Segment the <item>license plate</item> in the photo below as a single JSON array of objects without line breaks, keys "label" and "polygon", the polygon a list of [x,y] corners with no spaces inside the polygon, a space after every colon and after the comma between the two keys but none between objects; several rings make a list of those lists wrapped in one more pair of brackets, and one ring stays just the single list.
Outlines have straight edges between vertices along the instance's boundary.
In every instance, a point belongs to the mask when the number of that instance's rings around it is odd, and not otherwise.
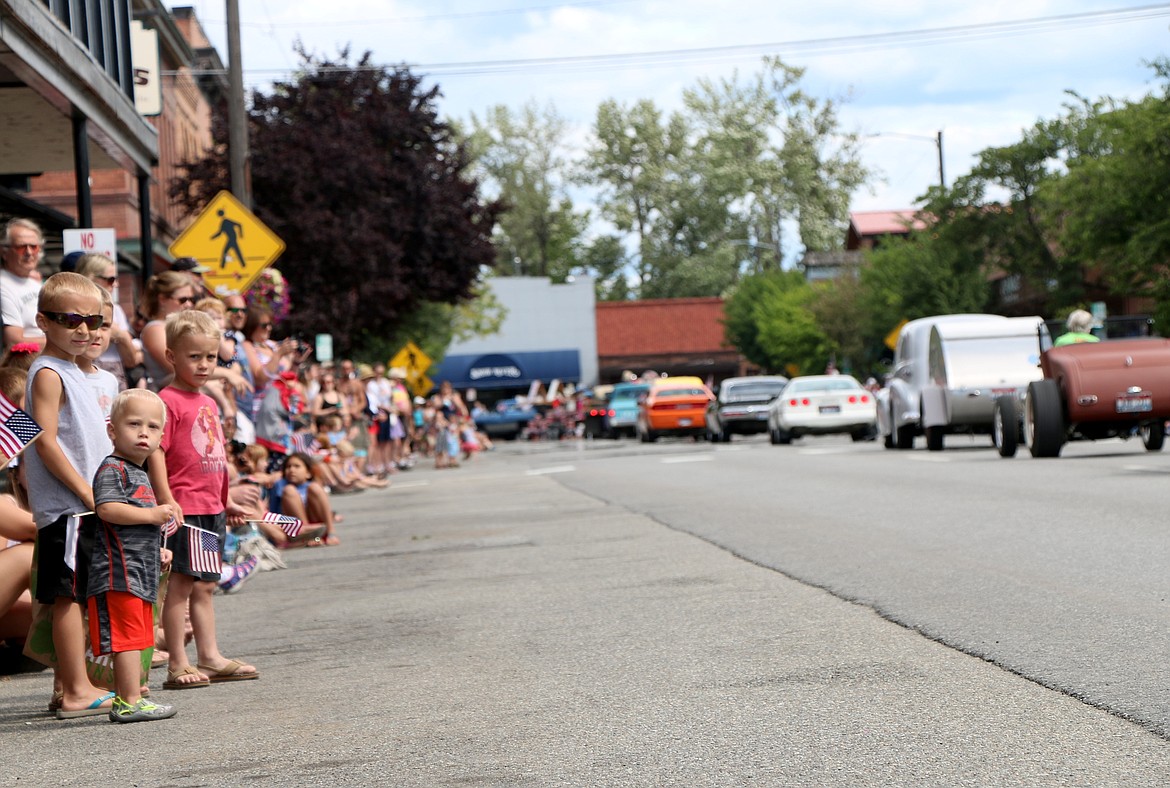
[{"label": "license plate", "polygon": [[1116,413],[1139,413],[1152,411],[1152,396],[1148,394],[1133,396],[1118,397],[1116,401]]},{"label": "license plate", "polygon": [[819,407],[819,413],[826,414],[833,414],[840,413],[840,406],[836,405],[826,405]]},{"label": "license plate", "polygon": [[767,420],[768,416],[768,412],[759,412],[755,414],[756,420]]},{"label": "license plate", "polygon": [[684,427],[691,426],[692,422],[691,418],[681,418],[677,421],[680,427]]}]

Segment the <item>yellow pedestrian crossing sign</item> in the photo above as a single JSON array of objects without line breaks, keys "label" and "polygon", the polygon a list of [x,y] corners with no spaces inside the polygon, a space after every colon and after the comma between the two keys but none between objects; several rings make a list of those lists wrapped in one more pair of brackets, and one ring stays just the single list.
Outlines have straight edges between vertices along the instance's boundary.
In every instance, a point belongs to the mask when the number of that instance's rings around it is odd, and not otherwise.
[{"label": "yellow pedestrian crossing sign", "polygon": [[432,362],[430,357],[412,341],[408,341],[395,355],[390,361],[390,368],[403,368],[406,372],[407,385],[416,396],[425,396],[433,387],[433,382],[426,374]]},{"label": "yellow pedestrian crossing sign", "polygon": [[245,292],[262,272],[278,258],[285,248],[285,243],[229,192],[225,190],[216,195],[196,218],[170,246],[169,251],[175,257],[191,257],[206,269],[202,275],[209,289],[219,297]]}]

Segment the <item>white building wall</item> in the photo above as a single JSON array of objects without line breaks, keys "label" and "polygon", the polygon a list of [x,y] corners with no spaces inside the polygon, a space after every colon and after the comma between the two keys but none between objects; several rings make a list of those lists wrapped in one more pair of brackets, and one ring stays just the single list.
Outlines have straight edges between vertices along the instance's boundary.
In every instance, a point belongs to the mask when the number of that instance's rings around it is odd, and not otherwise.
[{"label": "white building wall", "polygon": [[493,277],[487,284],[497,299],[508,311],[499,333],[452,344],[447,351],[447,356],[578,349],[582,387],[596,385],[598,378],[594,283],[590,277],[576,277],[574,281],[561,284],[553,284],[550,279],[541,277]]}]

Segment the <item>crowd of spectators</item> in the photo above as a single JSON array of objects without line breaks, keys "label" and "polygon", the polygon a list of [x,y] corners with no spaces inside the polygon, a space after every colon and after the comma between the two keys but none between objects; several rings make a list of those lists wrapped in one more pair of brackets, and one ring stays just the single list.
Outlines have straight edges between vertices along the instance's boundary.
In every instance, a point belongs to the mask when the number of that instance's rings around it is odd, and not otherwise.
[{"label": "crowd of spectators", "polygon": [[[161,529],[163,550],[145,565],[173,561],[172,595],[183,599],[183,611],[171,603],[152,607],[150,666],[168,666],[167,690],[259,677],[259,668],[220,655],[202,593],[234,593],[263,570],[282,567],[281,550],[339,545],[341,518],[334,510],[331,496],[387,487],[392,476],[430,459],[436,468],[453,468],[493,445],[475,426],[466,402],[446,383],[430,398],[411,396],[404,369],[343,361],[327,366],[311,362],[308,348],[294,339],[275,341],[273,312],[236,294],[220,299],[205,289],[195,261],[183,260],[149,280],[131,321],[117,301],[117,263],[101,254],[69,255],[62,263],[63,273],[42,277],[44,235],[32,221],[12,220],[0,235],[0,305],[4,326],[4,353],[0,360],[0,394],[51,426],[11,463],[0,500],[0,639],[9,658],[20,652],[55,669],[49,710],[65,718],[108,712],[115,721],[162,719],[174,712],[171,707],[151,704],[144,671],[141,690],[112,675],[137,645],[119,651],[116,625],[111,648],[107,620],[122,620],[123,607],[75,630],[86,634],[86,676],[69,674],[72,646],[58,640],[58,623],[66,620],[71,632],[94,602],[84,589],[82,548],[66,547],[74,599],[43,588],[38,603],[35,546],[49,533],[40,519],[49,478],[77,502],[61,526],[83,536],[104,533],[115,542],[125,530],[111,529],[104,513],[122,511],[140,528]],[[115,461],[132,469],[149,441],[131,445],[121,455],[111,410],[137,415],[126,431],[150,420],[156,403],[164,422],[183,419],[207,478],[225,480],[221,514],[192,509],[181,503],[190,480],[166,433],[142,460],[142,472],[150,477],[129,504],[157,508],[157,515],[113,508],[100,495],[91,461],[69,452],[78,432],[107,454],[102,470]],[[181,574],[191,559],[167,532],[193,524],[218,538],[218,567]],[[75,404],[101,413],[95,424],[65,426]],[[31,381],[48,373],[61,395],[50,401]],[[91,669],[112,647],[114,672]],[[32,642],[38,626],[48,627],[50,644]],[[141,578],[132,572],[126,592],[141,594]],[[197,664],[188,663],[185,652],[191,638],[196,641]],[[121,392],[144,390],[127,406]],[[24,473],[31,457],[39,476]],[[302,524],[299,532],[285,526],[292,519]],[[166,597],[165,571],[157,593]]]}]

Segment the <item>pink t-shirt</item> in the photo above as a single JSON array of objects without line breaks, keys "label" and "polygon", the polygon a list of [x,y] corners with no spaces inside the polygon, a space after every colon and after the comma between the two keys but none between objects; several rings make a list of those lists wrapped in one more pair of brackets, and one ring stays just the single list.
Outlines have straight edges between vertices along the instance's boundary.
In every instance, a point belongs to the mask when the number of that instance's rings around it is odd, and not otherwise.
[{"label": "pink t-shirt", "polygon": [[185,514],[202,515],[214,515],[225,511],[228,493],[227,459],[218,408],[214,400],[202,393],[183,391],[168,385],[159,394],[167,408],[167,419],[160,447],[165,454],[168,483],[174,498]]}]

